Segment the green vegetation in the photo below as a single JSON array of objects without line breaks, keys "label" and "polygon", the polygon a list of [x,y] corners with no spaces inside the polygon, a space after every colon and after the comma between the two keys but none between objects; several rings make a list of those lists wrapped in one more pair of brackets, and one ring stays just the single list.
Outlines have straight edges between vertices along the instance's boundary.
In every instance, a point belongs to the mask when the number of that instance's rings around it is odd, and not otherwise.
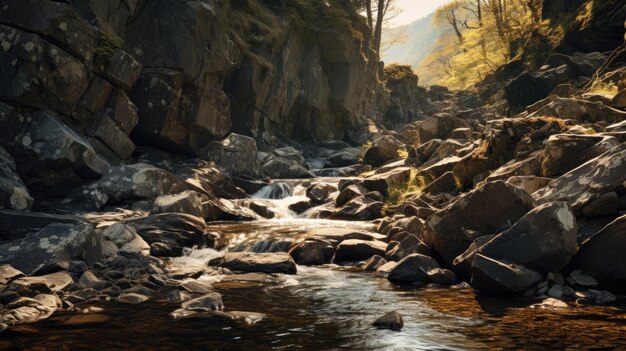
[{"label": "green vegetation", "polygon": [[418,76],[414,73],[410,65],[402,65],[394,63],[389,65],[385,66],[384,71],[388,81],[392,82],[396,81],[400,81],[410,79],[414,80],[417,85],[418,80]]},{"label": "green vegetation", "polygon": [[124,40],[112,33],[101,32],[99,40],[99,45],[94,51],[95,56],[96,56],[107,61],[111,58],[112,55],[115,50],[123,48],[124,44]]},{"label": "green vegetation", "polygon": [[614,96],[618,93],[618,87],[615,83],[611,82],[603,82],[599,80],[594,80],[588,92],[607,96],[612,98]]},{"label": "green vegetation", "polygon": [[455,0],[437,9],[433,23],[444,32],[435,44],[428,56],[422,60],[417,70],[422,82],[447,86],[453,89],[465,89],[494,73],[505,64],[514,60],[520,60],[527,66],[536,67],[542,63],[547,53],[561,41],[565,32],[574,26],[585,27],[593,17],[593,13],[600,6],[605,6],[597,0],[589,0],[576,12],[567,12],[550,20],[542,20],[541,15],[542,2],[538,0]]},{"label": "green vegetation", "polygon": [[393,186],[388,189],[387,201],[394,204],[398,204],[404,201],[409,197],[413,195],[419,194],[423,188],[427,185],[425,180],[421,177],[417,176],[417,171],[414,167],[411,171],[410,177],[408,182],[399,184]]}]

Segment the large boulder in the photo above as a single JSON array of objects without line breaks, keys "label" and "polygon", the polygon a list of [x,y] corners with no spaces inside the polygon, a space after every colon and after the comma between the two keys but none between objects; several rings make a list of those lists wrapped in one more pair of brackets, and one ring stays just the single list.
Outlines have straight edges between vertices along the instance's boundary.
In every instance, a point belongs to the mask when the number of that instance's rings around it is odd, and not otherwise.
[{"label": "large boulder", "polygon": [[474,239],[478,236],[495,233],[508,227],[519,220],[524,215],[534,207],[534,203],[530,195],[521,189],[500,181],[486,183],[481,187],[463,196],[450,206],[436,213],[429,217],[422,231],[422,236],[425,243],[439,253],[447,263],[451,265],[455,258],[466,250]]},{"label": "large boulder", "polygon": [[[99,156],[89,142],[57,118],[45,112],[38,111],[28,116],[21,116],[22,121],[12,140],[0,140],[0,141],[16,160],[18,171],[32,192],[39,194],[44,198],[67,193],[73,187],[84,183],[89,179],[98,179],[109,171],[110,167],[109,163]],[[4,125],[10,122],[4,119],[19,118],[16,116],[0,114],[0,123]]]},{"label": "large boulder", "polygon": [[626,292],[626,257],[624,253],[626,249],[626,216],[621,216],[585,241],[581,246],[573,261],[573,265],[596,278],[600,283],[605,288],[622,292]]},{"label": "large boulder", "polygon": [[0,245],[0,263],[7,263],[28,275],[39,275],[67,269],[71,261],[82,260],[92,263],[104,258],[99,240],[92,225],[85,222],[77,222],[75,223],[53,223],[46,226],[42,230],[23,239],[9,242]]},{"label": "large boulder", "polygon": [[512,262],[543,273],[558,272],[568,264],[577,251],[577,231],[576,220],[567,203],[563,202],[553,202],[536,207],[525,215],[510,228],[495,237],[479,249],[480,253],[490,258],[502,261]]},{"label": "large boulder", "polygon": [[398,263],[389,273],[387,279],[393,282],[400,283],[419,283],[426,284],[432,281],[431,280],[428,273],[433,270],[441,268],[439,264],[434,259],[429,256],[417,253],[415,253],[407,256],[398,262]]},{"label": "large boulder", "polygon": [[341,242],[337,247],[333,258],[333,262],[344,262],[363,261],[368,259],[375,255],[384,256],[386,247],[386,243],[379,241],[373,241],[354,239],[349,239]]},{"label": "large boulder", "polygon": [[364,179],[363,182],[363,186],[370,191],[377,191],[384,195],[388,194],[388,189],[409,183],[411,176],[411,167],[397,167],[382,173],[375,174]]},{"label": "large boulder", "polygon": [[187,190],[186,184],[168,171],[143,163],[137,164],[121,165],[114,168],[99,181],[87,187],[87,191],[92,193],[98,205],[102,206],[110,201],[115,202],[121,202],[129,200],[152,199],[161,195],[174,194]]},{"label": "large boulder", "polygon": [[562,66],[538,72],[530,72],[526,71],[522,73],[506,85],[504,89],[512,114],[516,114],[528,106],[548,96],[558,85],[569,81],[571,73],[567,65]]},{"label": "large boulder", "polygon": [[433,139],[447,139],[450,134],[455,130],[459,128],[471,128],[470,124],[466,121],[446,113],[438,113],[424,120],[419,124],[418,129],[419,142],[423,144]]},{"label": "large boulder", "polygon": [[400,156],[398,152],[406,146],[392,136],[388,135],[384,135],[374,140],[371,146],[366,151],[363,160],[364,163],[376,166],[380,166],[389,161],[400,158]]},{"label": "large boulder", "polygon": [[545,278],[540,274],[523,266],[504,262],[492,259],[479,254],[475,256],[472,265],[472,275],[470,285],[484,294],[518,294],[542,281]]},{"label": "large boulder", "polygon": [[243,175],[254,176],[258,175],[259,169],[259,164],[257,160],[257,147],[256,142],[253,138],[233,133],[232,132],[229,136],[220,142],[212,142],[206,148],[202,150],[202,154],[225,170],[229,174],[234,176]]},{"label": "large boulder", "polygon": [[557,201],[563,201],[568,202],[576,215],[581,214],[584,206],[603,195],[614,190],[621,190],[623,183],[626,178],[626,145],[622,144],[587,162],[556,179],[543,188],[532,194],[537,202],[542,203]]},{"label": "large boulder", "polygon": [[123,222],[134,228],[141,237],[149,244],[158,243],[165,243],[179,247],[189,247],[207,245],[212,244],[214,238],[211,235],[205,222],[202,218],[187,214],[171,213],[163,213],[135,219],[130,219]]},{"label": "large boulder", "polygon": [[21,239],[40,231],[50,224],[57,223],[64,223],[74,225],[78,224],[83,221],[80,217],[76,216],[51,214],[34,212],[8,210],[0,211],[0,241],[9,241]]},{"label": "large boulder", "polygon": [[561,175],[619,145],[617,138],[597,135],[558,134],[550,136],[547,141],[541,166],[541,172],[544,177],[552,177]]},{"label": "large boulder", "polygon": [[271,156],[261,165],[261,174],[276,179],[290,179],[309,178],[313,178],[313,174],[299,162],[297,161],[278,156]]},{"label": "large boulder", "polygon": [[570,119],[579,122],[593,123],[598,122],[604,122],[615,123],[620,122],[626,119],[626,112],[609,107],[604,105],[600,102],[595,102],[570,98],[554,98],[551,102],[540,108],[528,116],[535,117],[554,117],[564,119]]},{"label": "large boulder", "polygon": [[259,253],[237,252],[228,253],[223,257],[210,262],[211,265],[218,265],[233,271],[250,272],[273,273],[296,274],[297,270],[296,264],[288,253]]},{"label": "large boulder", "polygon": [[205,214],[203,202],[209,200],[205,196],[195,191],[189,190],[187,191],[173,195],[164,195],[160,196],[155,199],[151,213],[183,213],[203,218]]},{"label": "large boulder", "polygon": [[34,200],[30,195],[28,190],[20,177],[16,173],[16,167],[14,159],[0,146],[0,209],[6,209],[27,210],[32,207]]}]

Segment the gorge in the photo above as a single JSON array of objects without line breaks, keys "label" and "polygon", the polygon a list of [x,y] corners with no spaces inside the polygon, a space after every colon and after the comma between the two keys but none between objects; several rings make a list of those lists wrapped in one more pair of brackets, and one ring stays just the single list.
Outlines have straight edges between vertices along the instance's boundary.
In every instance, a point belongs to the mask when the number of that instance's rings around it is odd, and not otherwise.
[{"label": "gorge", "polygon": [[470,87],[454,90],[440,85],[423,86],[410,66],[381,62],[375,34],[361,8],[363,1],[185,0],[0,0],[0,315],[0,350],[70,349],[361,350],[616,349],[626,346],[626,51],[624,44],[625,1],[529,1],[541,5],[540,22],[561,35],[548,46],[536,32],[521,52]]}]

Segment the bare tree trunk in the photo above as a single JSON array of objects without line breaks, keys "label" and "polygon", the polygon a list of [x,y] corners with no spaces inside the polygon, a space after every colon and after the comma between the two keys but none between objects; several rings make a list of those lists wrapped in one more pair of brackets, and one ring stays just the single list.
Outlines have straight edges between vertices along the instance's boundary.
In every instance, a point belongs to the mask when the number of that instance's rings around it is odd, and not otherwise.
[{"label": "bare tree trunk", "polygon": [[374,38],[374,48],[377,54],[380,54],[380,50],[382,37],[382,29],[385,7],[385,0],[378,0],[377,19],[375,27]]},{"label": "bare tree trunk", "polygon": [[370,29],[370,31],[373,31],[374,29],[373,19],[372,8],[372,0],[366,0],[366,8],[368,25]]},{"label": "bare tree trunk", "polygon": [[479,25],[479,27],[482,27],[483,23],[482,22],[482,8],[481,1],[483,0],[477,0],[477,14]]}]

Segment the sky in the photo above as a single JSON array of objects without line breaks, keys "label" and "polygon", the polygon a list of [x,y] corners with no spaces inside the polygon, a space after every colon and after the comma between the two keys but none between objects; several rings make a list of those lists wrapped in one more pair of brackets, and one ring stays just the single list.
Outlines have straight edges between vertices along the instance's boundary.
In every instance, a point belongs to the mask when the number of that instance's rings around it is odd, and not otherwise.
[{"label": "sky", "polygon": [[398,0],[397,6],[403,10],[403,11],[394,21],[395,26],[398,26],[410,23],[414,21],[427,15],[432,12],[438,7],[452,0]]}]

